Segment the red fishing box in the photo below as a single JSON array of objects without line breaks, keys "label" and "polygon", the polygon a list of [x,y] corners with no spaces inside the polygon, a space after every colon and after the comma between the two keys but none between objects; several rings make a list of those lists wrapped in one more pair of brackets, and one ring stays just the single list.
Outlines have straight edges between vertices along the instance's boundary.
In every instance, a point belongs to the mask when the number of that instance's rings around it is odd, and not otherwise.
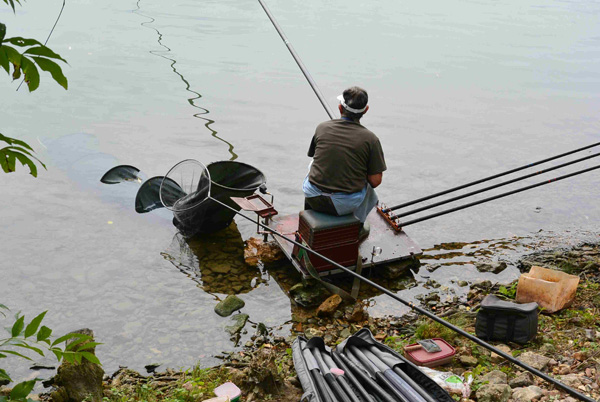
[{"label": "red fishing box", "polygon": [[[298,233],[301,238],[311,249],[336,262],[343,266],[354,266],[358,257],[360,221],[352,215],[336,216],[330,215],[312,210],[300,211]],[[325,271],[334,268],[331,264],[320,258],[308,253],[311,263],[318,272]],[[298,248],[294,247],[293,255],[297,256]],[[303,265],[304,261],[299,261]]]},{"label": "red fishing box", "polygon": [[441,351],[429,353],[421,345],[417,343],[405,346],[404,348],[404,352],[407,359],[419,366],[434,367],[451,362],[456,352],[454,348],[443,339],[439,338],[430,339],[440,347]]}]

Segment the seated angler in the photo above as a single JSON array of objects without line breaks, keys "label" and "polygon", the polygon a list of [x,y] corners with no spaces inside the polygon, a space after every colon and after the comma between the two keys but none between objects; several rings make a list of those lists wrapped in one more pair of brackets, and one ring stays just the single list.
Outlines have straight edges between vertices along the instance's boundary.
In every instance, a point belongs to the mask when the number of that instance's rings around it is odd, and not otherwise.
[{"label": "seated angler", "polygon": [[[369,109],[367,91],[358,87],[351,87],[338,97],[341,118],[324,122],[318,125],[309,147],[308,156],[313,158],[309,172],[303,183],[303,189],[305,196],[305,208],[338,216],[352,214],[364,224],[369,213],[377,204],[378,199],[374,189],[381,184],[383,173],[386,169],[383,151],[378,136],[360,124],[360,119]],[[365,227],[360,236],[365,238],[369,229]]]}]

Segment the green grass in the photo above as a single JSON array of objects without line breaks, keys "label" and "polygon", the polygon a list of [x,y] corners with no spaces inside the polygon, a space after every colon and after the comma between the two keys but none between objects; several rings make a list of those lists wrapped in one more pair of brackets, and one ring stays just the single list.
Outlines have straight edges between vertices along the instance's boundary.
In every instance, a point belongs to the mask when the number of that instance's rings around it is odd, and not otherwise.
[{"label": "green grass", "polygon": [[170,382],[162,381],[158,378],[150,377],[135,383],[110,389],[110,396],[103,397],[103,402],[128,402],[139,401],[152,402],[156,401],[173,402],[189,402],[207,399],[214,397],[214,389],[225,382],[229,381],[229,371],[224,368],[217,368],[201,369],[197,367],[186,371],[180,380]]}]

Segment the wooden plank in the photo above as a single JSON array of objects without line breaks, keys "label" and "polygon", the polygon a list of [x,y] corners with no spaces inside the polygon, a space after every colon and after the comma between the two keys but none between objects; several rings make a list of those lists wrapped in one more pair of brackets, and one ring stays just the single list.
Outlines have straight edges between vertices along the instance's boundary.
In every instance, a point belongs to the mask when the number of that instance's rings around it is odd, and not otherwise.
[{"label": "wooden plank", "polygon": [[[363,259],[363,269],[366,269],[388,263],[421,255],[422,251],[418,245],[403,231],[399,232],[390,227],[384,219],[374,209],[367,218],[367,220],[371,227],[369,237],[363,241],[359,247],[359,252]],[[297,213],[292,215],[278,216],[273,219],[270,225],[273,229],[284,235],[291,240],[295,240],[295,233],[298,228],[299,217]],[[308,274],[296,260],[292,258],[293,244],[277,236],[273,236],[289,259],[299,272],[308,277]],[[324,272],[320,272],[320,276],[333,275],[344,272],[339,269],[336,269]],[[380,255],[372,257],[373,247],[378,247],[382,250]],[[354,270],[355,266],[347,268]]]}]

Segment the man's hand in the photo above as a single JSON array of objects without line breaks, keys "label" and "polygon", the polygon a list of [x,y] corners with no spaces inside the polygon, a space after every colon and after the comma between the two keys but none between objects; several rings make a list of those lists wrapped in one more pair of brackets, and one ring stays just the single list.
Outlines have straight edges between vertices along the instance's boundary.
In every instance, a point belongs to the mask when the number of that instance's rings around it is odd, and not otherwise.
[{"label": "man's hand", "polygon": [[381,184],[382,180],[383,173],[377,173],[379,174],[369,175],[367,176],[367,180],[372,187],[375,188],[379,186]]}]

